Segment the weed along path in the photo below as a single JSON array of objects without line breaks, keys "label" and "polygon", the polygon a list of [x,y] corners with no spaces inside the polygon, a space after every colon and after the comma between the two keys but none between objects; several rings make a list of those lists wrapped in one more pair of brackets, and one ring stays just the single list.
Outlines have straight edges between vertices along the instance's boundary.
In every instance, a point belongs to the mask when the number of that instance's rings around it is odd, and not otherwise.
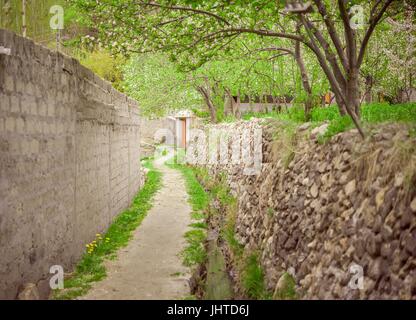
[{"label": "weed along path", "polygon": [[106,260],[107,277],[101,281],[94,283],[88,293],[79,299],[181,299],[189,296],[190,292],[188,281],[190,277],[188,268],[183,265],[179,255],[186,245],[184,236],[191,221],[191,211],[183,177],[179,171],[165,166],[162,161],[156,161],[154,166],[162,172],[162,186],[155,196],[153,202],[153,206],[142,223],[134,232],[133,236],[128,245],[120,250],[115,260]]}]

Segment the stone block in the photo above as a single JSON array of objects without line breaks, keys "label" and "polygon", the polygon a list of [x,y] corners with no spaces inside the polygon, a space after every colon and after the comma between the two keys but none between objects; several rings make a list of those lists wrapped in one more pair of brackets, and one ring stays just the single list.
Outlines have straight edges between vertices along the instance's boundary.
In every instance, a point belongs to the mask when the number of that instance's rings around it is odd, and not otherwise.
[{"label": "stone block", "polygon": [[5,131],[10,132],[14,132],[15,130],[15,118],[11,117],[7,117],[5,120]]},{"label": "stone block", "polygon": [[8,95],[1,93],[0,94],[0,111],[8,112],[10,109],[10,97]]}]

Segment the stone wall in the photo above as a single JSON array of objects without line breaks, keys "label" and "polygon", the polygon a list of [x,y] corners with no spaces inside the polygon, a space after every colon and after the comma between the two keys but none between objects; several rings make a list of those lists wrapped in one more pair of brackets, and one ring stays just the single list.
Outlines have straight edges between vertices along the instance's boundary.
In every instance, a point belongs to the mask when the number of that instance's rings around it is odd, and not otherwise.
[{"label": "stone wall", "polygon": [[[364,299],[387,298],[416,299],[416,139],[407,125],[392,124],[369,128],[369,137],[364,142],[355,130],[338,134],[325,144],[318,142],[314,131],[308,123],[295,130],[285,130],[286,124],[273,121],[256,121],[218,125],[213,128],[225,129],[238,135],[243,130],[262,126],[262,169],[258,175],[244,175],[242,166],[230,163],[208,164],[211,174],[216,175],[225,172],[233,194],[237,197],[238,207],[235,230],[236,236],[247,252],[258,251],[268,287],[271,292],[278,292],[285,273],[291,274],[295,280],[297,293],[301,299]],[[241,153],[249,153],[250,143],[246,143],[236,149],[234,139],[228,143],[228,151],[241,149]],[[363,272],[363,289],[353,289],[355,284],[360,267]]]},{"label": "stone wall", "polygon": [[0,47],[11,48],[11,55],[0,54],[0,298],[14,299],[22,283],[32,282],[37,284],[44,297],[48,290],[48,279],[50,265],[62,265],[68,273],[84,252],[85,244],[94,239],[96,233],[104,232],[116,215],[129,205],[140,185],[140,154],[139,117],[137,103],[113,89],[111,85],[80,65],[78,61],[35,44],[30,40],[21,38],[8,31],[0,30]]}]

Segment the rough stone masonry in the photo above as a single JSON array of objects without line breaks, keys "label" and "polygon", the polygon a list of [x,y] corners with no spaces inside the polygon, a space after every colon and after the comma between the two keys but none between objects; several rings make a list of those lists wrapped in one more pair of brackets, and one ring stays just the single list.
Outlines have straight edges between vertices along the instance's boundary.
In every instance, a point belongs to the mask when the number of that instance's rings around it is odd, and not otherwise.
[{"label": "rough stone masonry", "polygon": [[61,265],[67,273],[84,252],[85,244],[91,241],[97,233],[103,232],[118,213],[128,206],[140,186],[140,140],[139,133],[140,123],[137,103],[118,92],[91,71],[81,66],[78,61],[35,44],[8,31],[0,29],[0,47],[10,48],[10,54],[0,54],[0,299],[14,299],[23,283],[36,283],[41,294],[44,298],[49,290],[49,270],[52,265]]},{"label": "rough stone masonry", "polygon": [[[236,238],[245,248],[246,252],[258,252],[268,289],[277,296],[286,272],[290,273],[295,280],[298,297],[302,299],[416,299],[416,138],[411,132],[412,126],[401,124],[382,124],[368,128],[368,138],[363,142],[355,129],[338,134],[325,144],[319,143],[309,123],[293,131],[284,131],[288,123],[272,120],[256,120],[210,126],[206,129],[223,129],[240,136],[243,131],[262,127],[263,137],[262,145],[263,165],[259,175],[244,175],[242,167],[231,162],[208,164],[209,170],[215,177],[225,173],[232,193],[236,196],[238,203],[235,227]],[[241,153],[249,153],[254,140],[241,145]],[[227,146],[229,155],[234,149],[236,139],[229,139]],[[362,277],[362,288],[354,286],[357,276]],[[233,272],[235,283],[239,282],[237,273]],[[221,207],[217,212],[226,212]],[[217,159],[222,158],[218,151]]]}]

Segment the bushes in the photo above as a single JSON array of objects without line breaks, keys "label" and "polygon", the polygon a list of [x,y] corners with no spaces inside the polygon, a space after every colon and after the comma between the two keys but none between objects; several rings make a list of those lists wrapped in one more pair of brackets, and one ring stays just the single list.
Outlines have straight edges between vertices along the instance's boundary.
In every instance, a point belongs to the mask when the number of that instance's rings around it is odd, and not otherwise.
[{"label": "bushes", "polygon": [[120,91],[123,91],[122,83],[123,79],[122,69],[121,71],[120,65],[123,65],[124,61],[123,57],[115,57],[103,50],[99,51],[85,52],[78,57],[82,65],[83,65],[90,69],[104,79],[112,83],[115,88]]},{"label": "bushes", "polygon": [[390,121],[405,122],[411,122],[416,123],[416,103],[399,104],[393,105],[385,104],[381,104],[370,104],[363,107],[361,112],[363,121],[374,123]]},{"label": "bushes", "polygon": [[[361,121],[363,124],[370,123],[393,122],[408,122],[416,124],[416,103],[411,103],[391,105],[387,103],[374,103],[361,106]],[[341,116],[337,106],[333,105],[325,108],[317,107],[311,111],[311,121],[314,127],[325,121],[330,122],[326,132],[323,136],[319,137],[319,141],[323,142],[338,133],[351,129],[355,127],[349,115]],[[269,113],[248,113],[243,116],[243,119],[248,120],[254,117],[259,118],[268,118],[281,120],[285,127],[278,130],[282,132],[287,131],[292,131],[291,127],[299,124],[305,121],[304,111],[300,106],[295,106],[282,113],[273,112]]]},{"label": "bushes", "polygon": [[[361,109],[361,118],[362,122],[373,123],[385,122],[389,121],[396,122],[416,122],[416,103],[390,105],[386,103],[375,103],[373,104],[363,105]],[[327,120],[331,122],[340,122],[345,125],[347,121],[343,119],[339,113],[337,106],[332,106],[325,108],[314,108],[312,111],[312,121],[317,122],[321,122]]]},{"label": "bushes", "polygon": [[[361,109],[361,121],[364,123],[398,122],[407,122],[416,123],[416,103],[391,105],[384,103],[375,103],[373,104],[364,105]],[[327,108],[315,108],[312,113],[312,121],[319,122],[326,121],[330,121],[328,129],[321,139],[321,142],[329,138],[338,133],[355,127],[349,116],[342,116],[340,115],[336,106],[332,106]]]},{"label": "bushes", "polygon": [[330,121],[341,117],[337,106],[328,106],[330,107],[322,108],[318,107],[314,108],[311,112],[311,121],[314,122],[321,122],[326,120]]},{"label": "bushes", "polygon": [[[361,118],[363,122],[374,123],[390,121],[408,122],[412,122],[416,123],[416,103],[390,105],[386,103],[374,103],[372,104],[363,105],[361,109]],[[281,120],[289,120],[293,122],[304,122],[305,120],[304,110],[301,107],[295,106],[290,108],[286,111],[281,113],[274,112],[268,113],[248,113],[243,116],[243,119],[248,120],[253,117],[260,118],[273,118]],[[311,122],[321,122],[326,121],[342,123],[345,129],[348,122],[340,115],[337,105],[325,107],[326,108],[316,107],[311,111]]]},{"label": "bushes", "polygon": [[328,128],[325,133],[321,136],[319,137],[319,141],[322,142],[326,141],[326,140],[335,135],[338,133],[343,132],[354,127],[352,120],[349,116],[342,116],[344,117],[339,116],[338,118],[334,118],[329,124]]}]

